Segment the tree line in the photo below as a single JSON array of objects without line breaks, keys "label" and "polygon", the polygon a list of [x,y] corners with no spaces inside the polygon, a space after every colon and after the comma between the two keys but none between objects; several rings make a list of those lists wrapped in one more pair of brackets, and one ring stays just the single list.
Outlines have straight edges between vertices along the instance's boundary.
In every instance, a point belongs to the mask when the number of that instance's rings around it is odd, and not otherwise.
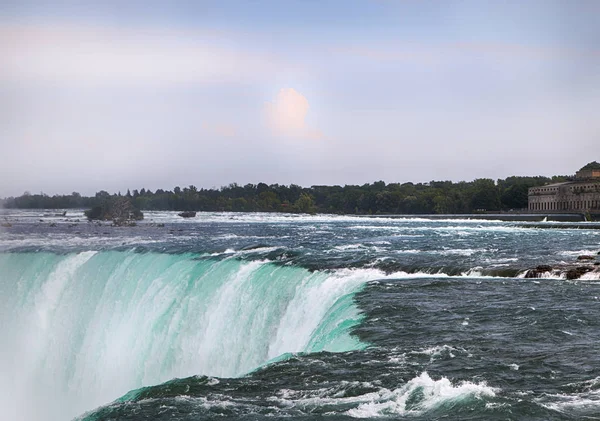
[{"label": "tree line", "polygon": [[144,188],[136,190],[113,194],[103,191],[87,197],[75,192],[69,195],[25,194],[4,199],[1,204],[6,208],[41,209],[91,208],[120,197],[127,198],[136,209],[148,210],[200,211],[281,212],[351,214],[459,214],[490,211],[523,210],[527,208],[528,192],[529,187],[539,186],[552,182],[569,181],[569,177],[562,176],[548,177],[513,177],[495,180],[489,179],[478,179],[469,182],[433,181],[426,183],[386,183],[382,181],[362,185],[320,186],[302,187],[294,184],[286,185],[260,183],[241,185],[233,183],[218,189],[199,189],[192,185],[182,188],[176,187],[172,190],[159,189],[153,192]]}]

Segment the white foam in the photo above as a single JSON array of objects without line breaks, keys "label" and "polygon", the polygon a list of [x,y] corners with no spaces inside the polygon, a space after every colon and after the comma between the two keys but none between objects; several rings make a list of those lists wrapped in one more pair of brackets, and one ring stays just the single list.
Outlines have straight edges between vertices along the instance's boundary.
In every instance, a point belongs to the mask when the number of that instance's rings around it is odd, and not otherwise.
[{"label": "white foam", "polygon": [[[85,248],[95,250],[107,247],[116,247],[145,245],[158,243],[165,240],[153,239],[139,235],[125,236],[82,236],[77,234],[63,233],[42,234],[38,233],[20,234],[4,233],[0,238],[0,249],[10,249],[18,247],[33,248],[42,248],[46,249],[51,248]],[[192,237],[186,236],[178,236],[176,240],[192,239]]]},{"label": "white foam", "polygon": [[572,416],[579,411],[583,411],[587,413],[591,411],[596,414],[600,411],[600,390],[594,390],[581,393],[567,394],[553,394],[544,396],[543,398],[537,399],[538,403],[546,408],[563,413],[567,413]]},{"label": "white foam", "polygon": [[417,351],[412,351],[411,354],[421,354],[430,356],[432,361],[437,358],[447,356],[451,358],[455,358],[457,354],[466,353],[468,357],[473,356],[463,348],[456,348],[445,344],[440,346],[435,346],[421,350]]},{"label": "white foam", "polygon": [[571,250],[567,250],[559,252],[557,253],[560,255],[569,256],[592,255],[597,255],[599,251],[597,247],[596,249],[589,249]]},{"label": "white foam", "polygon": [[462,382],[457,385],[453,385],[450,380],[444,377],[438,380],[432,380],[426,371],[419,376],[413,379],[401,387],[392,391],[384,389],[374,394],[362,395],[370,400],[346,412],[350,416],[358,418],[365,418],[378,417],[386,415],[421,415],[435,409],[441,405],[454,404],[467,399],[482,399],[496,396],[497,389],[490,387],[483,383]]},{"label": "white foam", "polygon": [[600,271],[596,270],[590,272],[588,272],[582,275],[579,279],[580,280],[600,280]]},{"label": "white foam", "polygon": [[334,249],[340,251],[352,251],[367,248],[365,245],[361,244],[347,244],[345,245],[335,246]]}]

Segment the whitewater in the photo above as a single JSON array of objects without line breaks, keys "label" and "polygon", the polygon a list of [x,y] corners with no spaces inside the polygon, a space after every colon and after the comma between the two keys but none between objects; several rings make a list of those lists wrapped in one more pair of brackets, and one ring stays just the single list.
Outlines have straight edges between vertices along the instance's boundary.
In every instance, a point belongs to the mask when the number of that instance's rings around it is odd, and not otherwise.
[{"label": "whitewater", "polygon": [[159,420],[313,418],[349,419],[383,417],[398,419],[600,419],[600,357],[596,349],[600,333],[600,277],[595,269],[576,281],[567,281],[560,271],[549,272],[539,279],[525,279],[526,270],[541,265],[570,265],[580,256],[600,253],[600,231],[568,228],[542,229],[522,223],[463,219],[389,218],[319,215],[199,213],[196,218],[184,219],[171,212],[149,212],[137,227],[116,227],[84,221],[82,212],[68,210],[66,218],[53,211],[4,211],[2,218],[11,223],[0,231],[0,334],[0,418],[26,420]]}]

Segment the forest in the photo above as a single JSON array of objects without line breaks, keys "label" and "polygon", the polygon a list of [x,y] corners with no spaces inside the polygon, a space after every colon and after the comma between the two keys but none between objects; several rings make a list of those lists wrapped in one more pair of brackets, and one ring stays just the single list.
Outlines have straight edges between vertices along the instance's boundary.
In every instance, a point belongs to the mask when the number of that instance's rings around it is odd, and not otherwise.
[{"label": "forest", "polygon": [[527,210],[528,188],[554,182],[569,181],[571,177],[562,176],[546,177],[521,177],[513,176],[505,179],[477,179],[469,182],[433,181],[426,183],[386,183],[382,181],[361,185],[330,186],[318,185],[307,187],[263,183],[240,185],[233,183],[218,189],[199,189],[193,185],[182,188],[178,186],[170,190],[159,189],[153,192],[144,188],[115,193],[100,191],[88,197],[75,192],[69,195],[54,195],[25,193],[18,197],[10,197],[0,201],[0,205],[6,208],[37,209],[67,209],[71,208],[90,209],[121,198],[127,198],[135,209],[144,210],[263,212],[323,213],[340,214],[466,214],[471,213]]}]

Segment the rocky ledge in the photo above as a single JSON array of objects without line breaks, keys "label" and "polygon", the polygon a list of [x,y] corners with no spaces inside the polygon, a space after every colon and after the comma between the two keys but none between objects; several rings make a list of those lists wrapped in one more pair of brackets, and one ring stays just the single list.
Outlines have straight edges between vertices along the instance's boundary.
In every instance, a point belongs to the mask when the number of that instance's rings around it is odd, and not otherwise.
[{"label": "rocky ledge", "polygon": [[600,251],[595,255],[581,255],[577,257],[576,261],[571,264],[552,265],[539,265],[532,269],[527,270],[524,277],[529,278],[563,277],[569,280],[573,280],[581,278],[584,274],[593,273],[598,275],[593,277],[600,279]]}]

